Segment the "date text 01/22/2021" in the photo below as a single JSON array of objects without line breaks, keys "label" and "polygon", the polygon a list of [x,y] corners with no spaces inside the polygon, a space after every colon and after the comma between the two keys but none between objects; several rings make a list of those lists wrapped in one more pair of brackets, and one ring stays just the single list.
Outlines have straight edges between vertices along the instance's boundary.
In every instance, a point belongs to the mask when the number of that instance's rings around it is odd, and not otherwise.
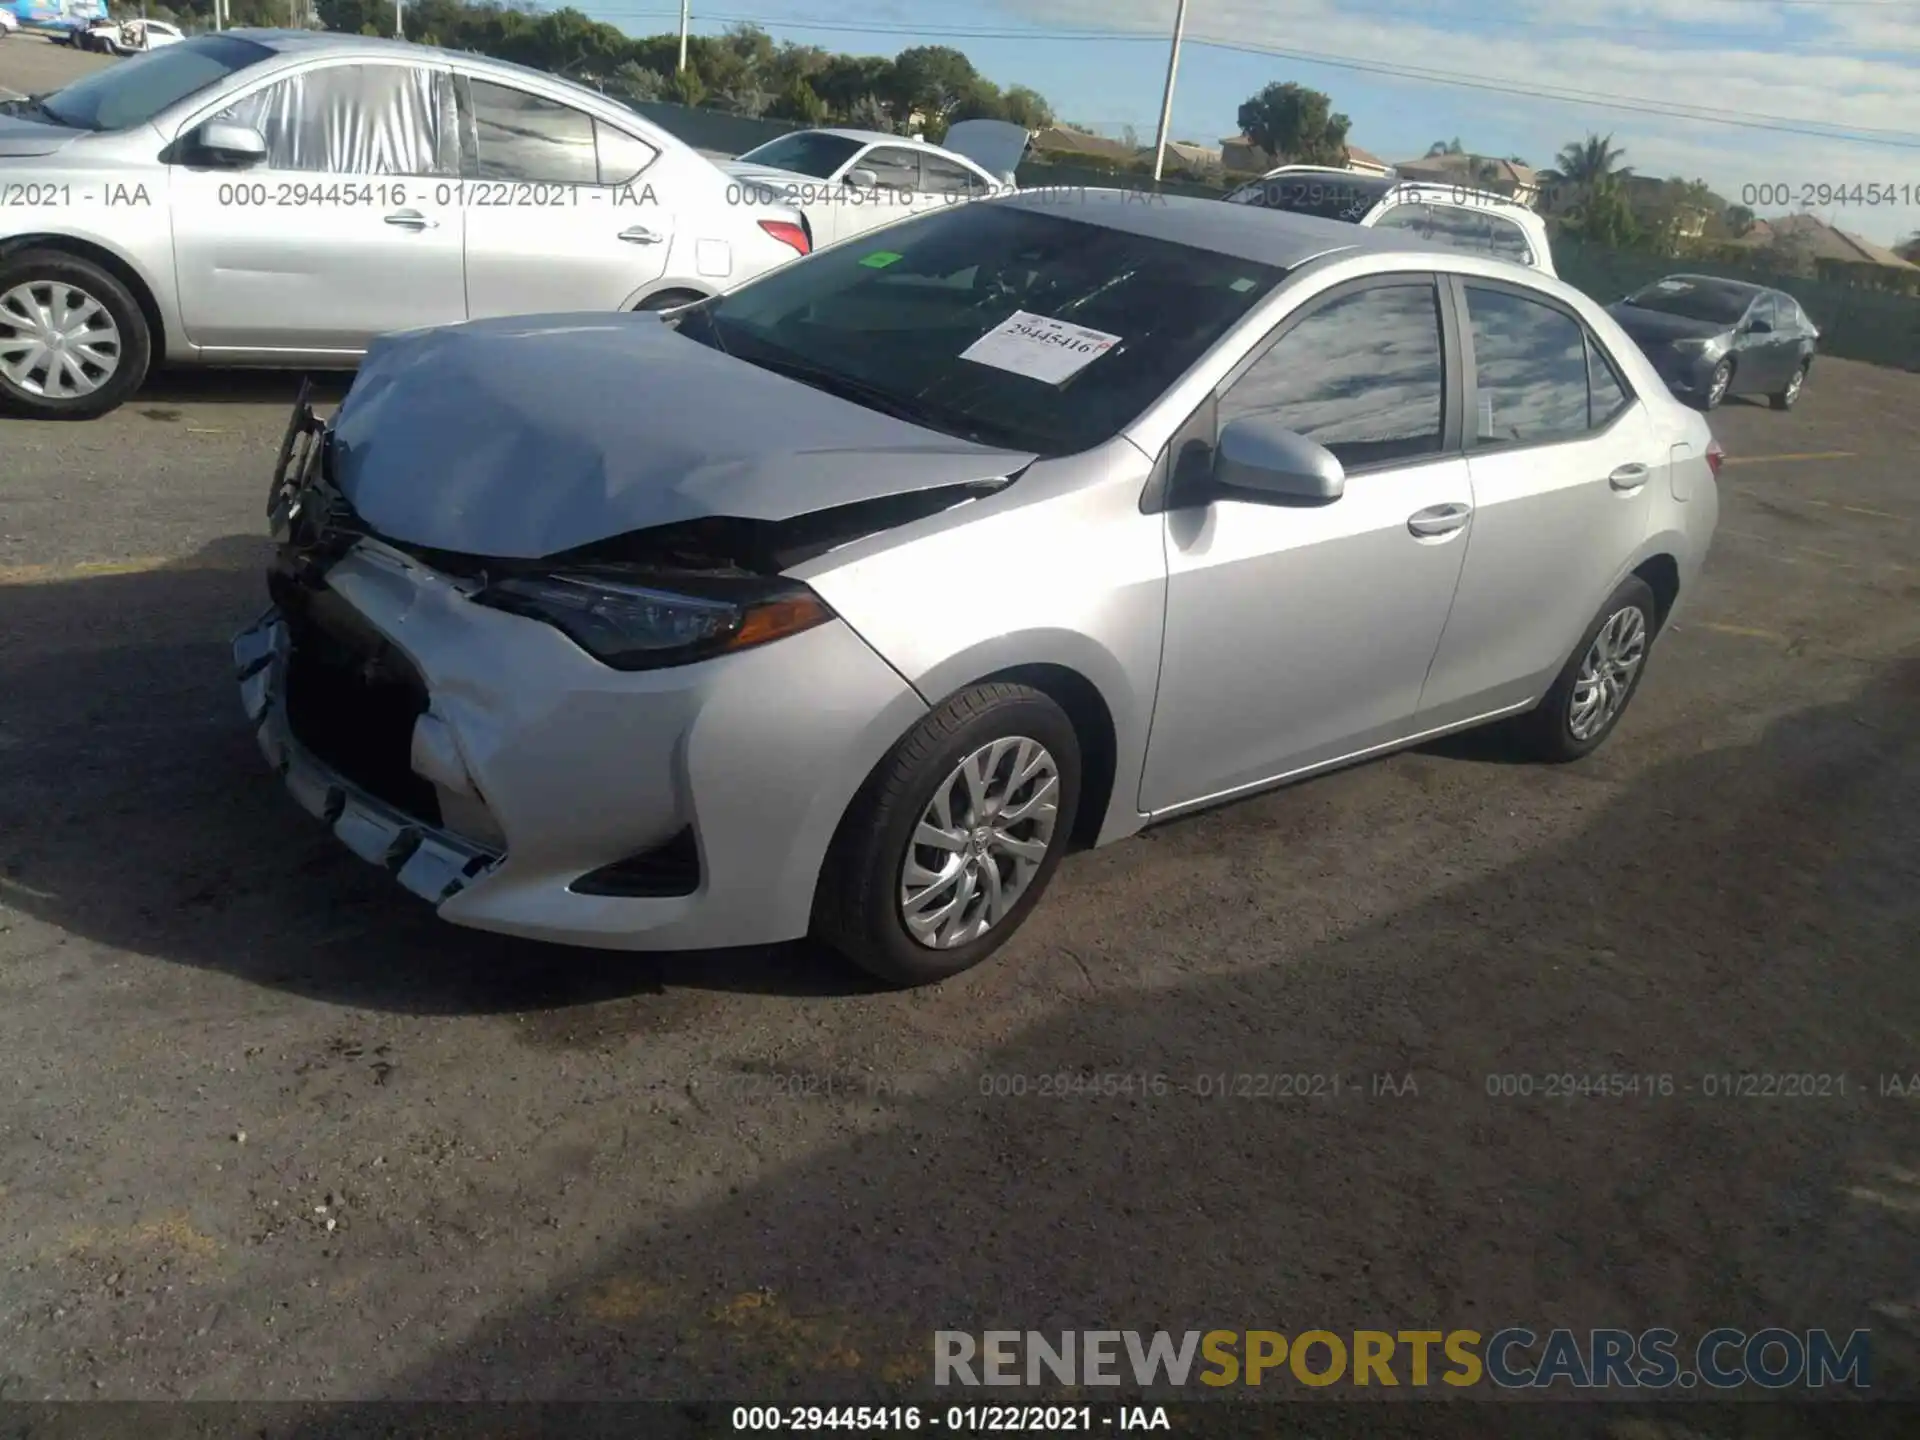
[{"label": "date text 01/22/2021", "polygon": [[1036,1433],[1088,1434],[1145,1431],[1169,1431],[1173,1428],[1164,1405],[1034,1405],[1002,1404],[926,1407],[911,1404],[888,1406],[735,1406],[730,1426],[735,1433],[866,1433],[922,1432],[1031,1434]]}]

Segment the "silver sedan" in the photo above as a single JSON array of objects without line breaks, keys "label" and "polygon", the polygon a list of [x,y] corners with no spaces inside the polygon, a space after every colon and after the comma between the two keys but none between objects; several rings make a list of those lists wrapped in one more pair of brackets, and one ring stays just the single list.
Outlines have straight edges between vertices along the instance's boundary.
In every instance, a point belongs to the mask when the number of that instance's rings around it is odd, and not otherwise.
[{"label": "silver sedan", "polygon": [[352,367],[379,333],[496,315],[668,307],[713,294],[806,253],[811,242],[797,209],[759,202],[705,158],[607,97],[548,75],[474,55],[347,35],[237,30],[202,35],[136,56],[45,96],[0,105],[0,403],[40,418],[90,418],[120,405],[155,364]]},{"label": "silver sedan", "polygon": [[1694,590],[1716,521],[1719,447],[1601,307],[1537,271],[1333,222],[1198,201],[1043,192],[943,211],[812,257],[675,315],[480,322],[381,341],[330,421],[298,407],[273,481],[274,605],[234,647],[243,700],[272,766],[343,842],[462,925],[607,948],[703,948],[819,937],[888,982],[932,982],[978,964],[1023,922],[1066,850],[1452,731],[1498,722],[1546,761],[1584,757],[1617,728],[1674,613]]}]

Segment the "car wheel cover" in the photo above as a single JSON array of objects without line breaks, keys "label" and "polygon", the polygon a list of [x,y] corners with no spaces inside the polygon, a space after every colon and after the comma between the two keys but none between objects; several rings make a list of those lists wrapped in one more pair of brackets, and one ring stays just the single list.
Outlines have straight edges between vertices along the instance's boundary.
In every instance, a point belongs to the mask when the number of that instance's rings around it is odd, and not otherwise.
[{"label": "car wheel cover", "polygon": [[123,347],[118,327],[106,306],[83,289],[64,280],[27,280],[0,294],[0,375],[18,390],[35,397],[69,401],[91,395],[110,382],[122,363]]},{"label": "car wheel cover", "polygon": [[1802,386],[1806,370],[1802,367],[1795,370],[1789,381],[1785,394],[1786,399],[1791,403],[1797,396]]},{"label": "car wheel cover", "polygon": [[1730,385],[1732,371],[1730,366],[1723,364],[1715,369],[1712,377],[1709,397],[1711,401],[1716,403],[1725,397]]},{"label": "car wheel cover", "polygon": [[1058,764],[1044,745],[1023,735],[994,740],[963,758],[939,784],[908,841],[900,875],[898,910],[909,935],[928,949],[951,949],[979,939],[1005,918],[1027,892],[1053,844],[1061,788]]},{"label": "car wheel cover", "polygon": [[1618,717],[1645,657],[1647,638],[1646,616],[1638,606],[1629,605],[1613,613],[1597,632],[1582,661],[1569,701],[1568,728],[1575,740],[1584,742],[1599,735]]}]

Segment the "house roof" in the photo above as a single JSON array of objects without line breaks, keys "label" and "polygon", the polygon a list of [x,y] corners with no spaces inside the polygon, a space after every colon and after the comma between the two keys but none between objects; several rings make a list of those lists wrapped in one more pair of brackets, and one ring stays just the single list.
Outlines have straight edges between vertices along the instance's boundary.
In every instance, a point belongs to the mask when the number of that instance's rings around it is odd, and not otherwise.
[{"label": "house roof", "polygon": [[1756,220],[1753,227],[1738,243],[1757,246],[1781,239],[1799,242],[1815,258],[1854,264],[1864,263],[1901,270],[1915,270],[1920,268],[1889,249],[1865,238],[1833,227],[1813,214],[1798,214],[1766,220]]},{"label": "house roof", "polygon": [[[1169,141],[1166,148],[1181,159],[1193,164],[1217,164],[1222,158],[1220,149],[1203,146],[1189,142],[1179,142]],[[1150,153],[1153,147],[1143,147],[1146,152]]]},{"label": "house roof", "polygon": [[1090,155],[1119,160],[1132,160],[1137,153],[1136,148],[1124,142],[1054,124],[1038,131],[1031,142],[1036,151]]},{"label": "house roof", "polygon": [[1476,179],[1475,170],[1477,166],[1491,166],[1493,183],[1507,183],[1519,187],[1538,186],[1539,174],[1532,168],[1506,159],[1460,154],[1441,154],[1395,163],[1394,169],[1411,178]]}]

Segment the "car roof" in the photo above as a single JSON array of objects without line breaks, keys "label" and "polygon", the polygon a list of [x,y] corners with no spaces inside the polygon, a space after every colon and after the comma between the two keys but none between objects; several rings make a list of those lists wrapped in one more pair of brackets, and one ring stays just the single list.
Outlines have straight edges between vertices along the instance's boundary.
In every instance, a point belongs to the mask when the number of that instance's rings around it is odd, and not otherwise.
[{"label": "car roof", "polygon": [[1286,269],[1334,252],[1361,250],[1380,253],[1457,253],[1442,246],[1406,237],[1402,232],[1383,233],[1345,222],[1250,206],[1224,204],[1214,199],[1126,190],[1066,187],[1023,190],[983,203],[1009,205]]},{"label": "car roof", "polygon": [[1772,295],[1780,293],[1767,287],[1751,282],[1730,278],[1689,273],[1672,274],[1641,288],[1647,289],[1667,281],[1684,281],[1704,289],[1713,290],[1730,295],[1744,295],[1750,298],[1763,294]]}]

